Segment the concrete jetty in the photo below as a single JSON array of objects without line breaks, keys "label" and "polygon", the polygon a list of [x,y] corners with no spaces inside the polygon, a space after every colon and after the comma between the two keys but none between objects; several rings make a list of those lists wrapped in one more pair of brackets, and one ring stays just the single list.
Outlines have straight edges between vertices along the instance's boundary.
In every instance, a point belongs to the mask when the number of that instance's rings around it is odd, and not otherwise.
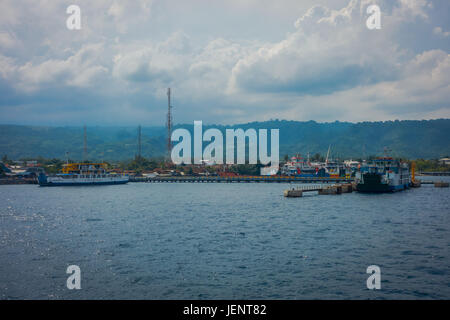
[{"label": "concrete jetty", "polygon": [[342,192],[342,190],[340,186],[331,186],[324,188],[320,190],[319,191],[319,195],[326,195],[341,194]]},{"label": "concrete jetty", "polygon": [[436,182],[434,182],[434,187],[443,188],[445,188],[449,187],[449,183],[448,182],[438,181]]},{"label": "concrete jetty", "polygon": [[284,191],[284,197],[302,197],[303,191],[300,189],[289,189]]},{"label": "concrete jetty", "polygon": [[294,188],[285,190],[283,195],[286,197],[302,197],[303,192],[317,191],[321,195],[330,195],[346,193],[351,193],[355,189],[352,183],[346,183],[344,184],[336,184],[329,186],[324,185],[308,186],[300,186],[295,189]]}]

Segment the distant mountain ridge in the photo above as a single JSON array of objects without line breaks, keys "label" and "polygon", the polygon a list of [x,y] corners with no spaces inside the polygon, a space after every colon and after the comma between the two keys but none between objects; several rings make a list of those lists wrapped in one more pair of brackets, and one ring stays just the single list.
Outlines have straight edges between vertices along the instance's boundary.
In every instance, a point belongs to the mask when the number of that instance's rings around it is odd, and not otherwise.
[{"label": "distant mountain ridge", "polygon": [[[291,156],[297,153],[305,155],[318,153],[325,155],[329,146],[333,157],[344,158],[358,158],[374,155],[382,155],[384,146],[391,149],[391,155],[397,157],[431,159],[450,155],[450,119],[438,119],[436,120],[414,120],[352,123],[346,122],[319,123],[314,121],[301,122],[297,121],[275,120],[230,126],[216,125],[203,125],[204,130],[214,127],[224,132],[226,128],[280,129],[280,159],[287,153]],[[41,156],[45,158],[64,158],[67,150],[71,159],[81,159],[83,147],[83,127],[55,127],[12,125],[0,125],[0,156],[6,155],[11,159],[34,158]],[[96,126],[87,128],[88,144],[88,156],[89,160],[108,161],[124,160],[133,158],[137,152],[137,127],[106,127]],[[166,155],[166,128],[162,127],[142,127],[142,153],[144,157],[160,157]],[[192,132],[193,123],[184,125],[176,125],[175,128],[183,127]]]}]

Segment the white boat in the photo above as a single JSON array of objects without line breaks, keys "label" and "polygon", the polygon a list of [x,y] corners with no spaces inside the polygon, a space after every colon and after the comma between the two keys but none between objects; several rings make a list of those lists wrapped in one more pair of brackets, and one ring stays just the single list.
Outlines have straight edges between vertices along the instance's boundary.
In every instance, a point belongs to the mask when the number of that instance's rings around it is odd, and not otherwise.
[{"label": "white boat", "polygon": [[62,173],[51,176],[49,176],[44,173],[40,173],[38,176],[38,182],[40,186],[63,186],[86,185],[99,185],[122,184],[129,182],[129,176],[120,174],[111,173],[107,172],[105,163],[71,163],[63,165]]}]

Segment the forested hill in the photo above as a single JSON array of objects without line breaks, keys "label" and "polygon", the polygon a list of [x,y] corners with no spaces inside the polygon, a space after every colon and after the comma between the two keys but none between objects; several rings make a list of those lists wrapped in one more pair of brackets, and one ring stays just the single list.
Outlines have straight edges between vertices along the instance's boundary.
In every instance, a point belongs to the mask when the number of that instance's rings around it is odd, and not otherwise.
[{"label": "forested hill", "polygon": [[[398,157],[411,158],[422,158],[426,159],[450,156],[450,119],[439,119],[437,120],[369,122],[352,123],[346,122],[320,123],[312,121],[305,122],[277,120],[272,121],[256,122],[233,126],[233,128],[280,129],[280,158],[286,154],[293,155],[297,153],[305,154],[309,152],[312,155],[318,153],[325,155],[329,146],[333,157],[344,158],[359,158],[374,155],[382,155],[384,146],[391,149],[391,155]],[[0,125],[0,156],[6,155],[11,159],[35,158],[40,156],[47,158],[64,158],[67,150],[71,159],[81,159],[83,147],[83,127],[54,127],[7,125]],[[137,127],[87,127],[88,145],[88,156],[90,160],[123,160],[133,158],[137,152]],[[144,157],[157,157],[165,155],[165,127],[142,127],[142,152]],[[204,130],[214,126],[223,131],[230,127],[225,126],[205,125]],[[187,128],[192,131],[192,124],[175,126]]]}]

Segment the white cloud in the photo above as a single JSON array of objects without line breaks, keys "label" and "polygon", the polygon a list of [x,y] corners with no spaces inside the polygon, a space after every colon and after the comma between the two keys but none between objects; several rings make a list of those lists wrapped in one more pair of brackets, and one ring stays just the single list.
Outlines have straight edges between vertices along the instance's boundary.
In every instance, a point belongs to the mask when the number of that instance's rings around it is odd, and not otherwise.
[{"label": "white cloud", "polygon": [[316,95],[326,94],[356,86],[374,83],[395,77],[399,62],[403,57],[403,52],[396,47],[382,32],[376,33],[367,30],[358,5],[363,5],[358,1],[351,1],[348,6],[340,10],[331,10],[322,6],[315,6],[295,22],[297,30],[278,43],[270,43],[238,61],[234,68],[230,83],[231,89],[247,91],[262,91],[267,92],[274,91],[283,94],[287,91],[297,93],[301,95],[309,94]]},{"label": "white cloud", "polygon": [[[61,98],[59,93],[71,88],[82,88],[87,97],[114,103],[109,108],[120,110],[123,105],[135,110],[141,119],[143,110],[149,106],[148,100],[161,101],[165,98],[165,87],[172,86],[179,100],[186,108],[178,110],[178,121],[187,122],[197,115],[210,122],[228,122],[262,120],[276,117],[300,120],[380,120],[393,118],[417,118],[445,114],[449,108],[449,63],[447,38],[448,22],[440,19],[431,1],[386,0],[310,1],[306,9],[295,1],[288,1],[282,4],[270,1],[221,2],[175,3],[140,1],[127,2],[114,0],[80,1],[82,13],[82,30],[73,33],[65,28],[65,3],[43,1],[26,5],[6,0],[0,6],[0,56],[0,83],[38,97],[40,92],[51,88],[56,101]],[[365,22],[367,18],[366,7],[374,2],[382,8],[382,30],[367,30]],[[263,35],[293,12],[299,7],[297,16],[289,20],[290,28],[279,34],[277,41]],[[412,38],[408,31],[411,26],[422,31],[420,40],[433,39],[434,43],[411,49],[404,40]],[[236,16],[243,15],[241,11],[248,12],[248,24],[234,26]],[[258,39],[243,36],[250,31],[259,35]],[[182,16],[174,20],[168,7]],[[239,30],[230,36],[230,30]],[[100,102],[97,108],[105,107]],[[95,110],[95,116],[102,110]]]},{"label": "white cloud", "polygon": [[137,49],[133,49],[123,48],[121,53],[115,57],[113,74],[119,79],[126,80],[132,82],[154,82],[158,85],[172,81],[178,77],[183,77],[187,69],[187,62],[189,59],[189,45],[187,37],[178,33],[173,35],[163,42],[155,45],[149,44]]},{"label": "white cloud", "polygon": [[441,27],[436,27],[433,29],[433,33],[439,36],[445,37],[449,37],[450,36],[450,32],[448,31],[443,31]]},{"label": "white cloud", "polygon": [[8,32],[1,32],[0,30],[0,48],[4,48],[9,49],[13,48],[19,44],[19,40],[12,34]]},{"label": "white cloud", "polygon": [[16,68],[15,62],[13,58],[4,56],[0,54],[0,74],[5,80],[13,76],[16,71],[17,67]]},{"label": "white cloud", "polygon": [[113,19],[116,30],[121,34],[125,34],[129,31],[130,27],[134,28],[138,24],[144,22],[144,19],[149,17],[151,13],[151,9],[153,1],[151,0],[136,0],[134,1],[113,1],[107,10],[107,14]]},{"label": "white cloud", "polygon": [[[295,22],[297,30],[278,43],[268,44],[239,60],[233,69],[230,85],[231,91],[236,94],[240,93],[245,97],[261,94],[267,97],[268,92],[273,93],[269,98],[283,106],[285,110],[276,110],[286,118],[315,119],[319,117],[329,120],[337,119],[372,120],[388,119],[393,116],[417,116],[417,109],[423,107],[424,113],[429,114],[433,110],[450,108],[449,99],[448,53],[441,50],[426,51],[421,54],[415,55],[409,50],[399,47],[394,38],[390,36],[391,30],[370,31],[365,28],[365,1],[354,0],[341,10],[332,10],[322,6],[314,6]],[[386,28],[399,28],[406,21],[413,22],[417,17],[425,19],[428,17],[426,11],[430,6],[427,1],[401,1],[390,10],[385,10],[383,18]]]},{"label": "white cloud", "polygon": [[424,19],[428,19],[428,15],[427,10],[433,7],[431,2],[430,2],[426,0],[400,0],[400,5],[398,9],[396,10],[396,14],[400,14],[409,18],[414,17],[419,17]]},{"label": "white cloud", "polygon": [[64,60],[56,59],[50,59],[40,63],[35,63],[29,62],[16,68],[18,81],[17,86],[26,91],[35,91],[41,88],[49,85],[58,86],[65,85],[70,86],[85,87],[90,85],[97,78],[107,73],[108,69],[101,64],[101,59],[103,48],[101,44],[94,44],[82,47],[78,52]]}]

